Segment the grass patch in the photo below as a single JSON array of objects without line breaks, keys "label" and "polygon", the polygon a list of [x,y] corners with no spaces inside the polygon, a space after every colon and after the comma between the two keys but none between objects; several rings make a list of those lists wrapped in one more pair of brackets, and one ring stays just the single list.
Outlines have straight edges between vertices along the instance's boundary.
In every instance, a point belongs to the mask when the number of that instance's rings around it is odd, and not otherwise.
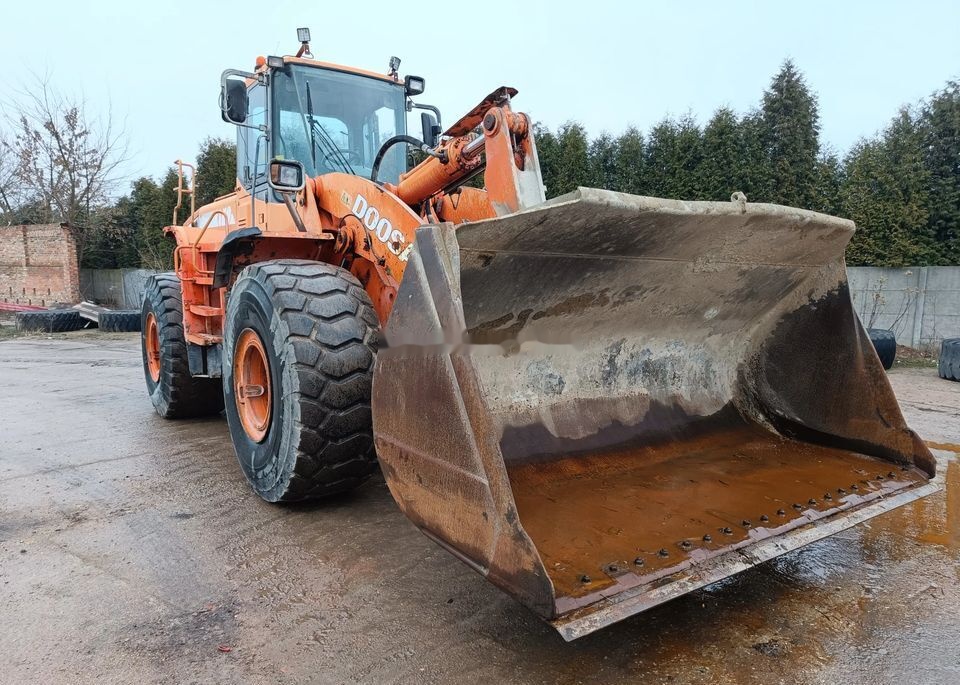
[{"label": "grass patch", "polygon": [[929,368],[936,369],[938,365],[938,361],[936,359],[926,358],[910,358],[901,360],[899,358],[894,361],[894,368]]},{"label": "grass patch", "polygon": [[898,344],[894,364],[894,368],[936,368],[938,364],[937,355],[928,348],[921,350]]},{"label": "grass patch", "polygon": [[21,336],[22,332],[17,330],[16,326],[8,325],[0,325],[0,340],[4,340],[16,338]]}]

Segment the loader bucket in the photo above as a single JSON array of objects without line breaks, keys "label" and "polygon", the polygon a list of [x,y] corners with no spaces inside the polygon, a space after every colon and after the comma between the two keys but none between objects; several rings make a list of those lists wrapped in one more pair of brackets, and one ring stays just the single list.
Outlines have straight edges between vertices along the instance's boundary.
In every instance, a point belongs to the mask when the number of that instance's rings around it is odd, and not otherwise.
[{"label": "loader bucket", "polygon": [[850,304],[843,254],[855,227],[848,221],[776,205],[676,201],[581,189],[531,210],[461,226],[433,225],[420,228],[388,325],[374,375],[373,413],[376,445],[388,486],[403,512],[424,532],[551,623],[570,640],[933,492],[934,458],[906,425],[881,365]]}]

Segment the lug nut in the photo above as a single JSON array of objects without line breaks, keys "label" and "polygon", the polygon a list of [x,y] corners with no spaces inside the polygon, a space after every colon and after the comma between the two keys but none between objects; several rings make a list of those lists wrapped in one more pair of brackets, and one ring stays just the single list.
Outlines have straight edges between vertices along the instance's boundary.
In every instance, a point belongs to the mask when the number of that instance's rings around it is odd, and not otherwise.
[{"label": "lug nut", "polygon": [[742,527],[746,528],[750,528],[752,525],[750,521],[745,519],[741,522]]},{"label": "lug nut", "polygon": [[843,488],[838,488],[837,492],[842,495],[846,494],[846,490]]},{"label": "lug nut", "polygon": [[688,540],[683,540],[680,544],[682,548],[687,549],[691,548],[691,544]]},{"label": "lug nut", "polygon": [[725,527],[721,529],[721,532],[726,535],[732,535],[733,530],[729,527]]},{"label": "lug nut", "polygon": [[798,503],[795,503],[791,506],[795,509],[798,510],[802,509],[802,505]]},{"label": "lug nut", "polygon": [[585,574],[580,576],[580,582],[585,584],[591,582],[591,577]]},{"label": "lug nut", "polygon": [[892,478],[896,477],[893,471],[889,471],[891,472],[888,472],[887,477]]},{"label": "lug nut", "polygon": [[661,548],[658,553],[658,557],[665,558],[669,556],[669,552],[665,549]]},{"label": "lug nut", "polygon": [[859,490],[859,486],[856,484],[852,484],[851,486],[851,490],[855,491]]},{"label": "lug nut", "polygon": [[778,516],[782,516],[781,517],[786,515],[786,513],[784,509],[778,509],[776,513]]},{"label": "lug nut", "polygon": [[712,536],[708,534],[705,534],[703,537],[703,541],[706,542],[711,542],[712,540]]},{"label": "lug nut", "polygon": [[608,571],[612,573],[616,573],[619,570],[617,566],[613,564],[612,564],[608,566]]},{"label": "lug nut", "polygon": [[816,505],[817,504],[817,500],[815,498],[811,498],[808,500],[808,504],[812,505]]},{"label": "lug nut", "polygon": [[831,494],[828,492],[824,494],[823,498],[828,501],[833,499]]},{"label": "lug nut", "polygon": [[634,559],[634,565],[639,566],[637,567],[643,566],[645,562],[642,558],[638,557]]},{"label": "lug nut", "polygon": [[760,521],[763,522],[767,522],[769,521],[769,517],[765,514],[760,516]]}]

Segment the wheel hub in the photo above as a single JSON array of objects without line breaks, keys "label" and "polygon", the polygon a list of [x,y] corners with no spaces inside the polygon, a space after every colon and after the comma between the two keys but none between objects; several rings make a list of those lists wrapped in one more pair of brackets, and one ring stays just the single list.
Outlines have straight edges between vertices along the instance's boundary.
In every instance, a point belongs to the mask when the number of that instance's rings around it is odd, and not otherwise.
[{"label": "wheel hub", "polygon": [[233,378],[236,407],[241,424],[250,439],[258,443],[263,441],[268,431],[270,422],[272,398],[269,365],[261,337],[253,330],[248,328],[242,331],[237,341],[233,359]]},{"label": "wheel hub", "polygon": [[154,313],[151,312],[147,314],[145,333],[145,345],[148,371],[154,383],[158,383],[160,379],[161,367],[161,356],[159,336],[159,327]]}]

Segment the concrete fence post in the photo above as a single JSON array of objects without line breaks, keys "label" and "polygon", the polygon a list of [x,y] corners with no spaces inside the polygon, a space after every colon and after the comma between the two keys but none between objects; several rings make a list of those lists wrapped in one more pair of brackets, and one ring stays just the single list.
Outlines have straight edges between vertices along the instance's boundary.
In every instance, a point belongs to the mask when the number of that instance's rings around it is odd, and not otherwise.
[{"label": "concrete fence post", "polygon": [[914,303],[914,314],[912,336],[909,344],[912,347],[918,347],[921,342],[928,276],[928,267],[919,267],[918,280],[918,290],[917,297]]}]

